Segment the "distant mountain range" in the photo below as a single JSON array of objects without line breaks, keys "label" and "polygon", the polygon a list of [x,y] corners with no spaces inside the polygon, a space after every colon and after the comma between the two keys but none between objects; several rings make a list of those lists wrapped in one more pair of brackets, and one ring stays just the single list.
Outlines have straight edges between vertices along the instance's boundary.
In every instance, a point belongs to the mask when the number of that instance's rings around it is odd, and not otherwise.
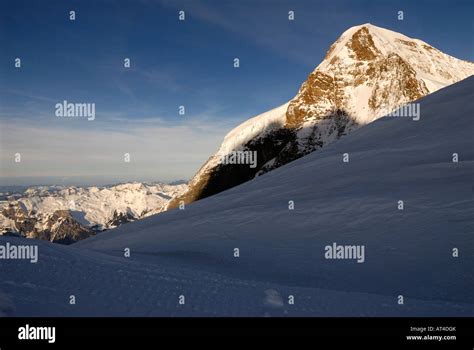
[{"label": "distant mountain range", "polygon": [[[233,187],[314,151],[322,148],[346,135],[354,130],[379,118],[403,104],[413,101],[474,74],[474,64],[448,55],[419,39],[413,39],[401,34],[368,23],[347,29],[331,46],[324,59],[308,77],[292,100],[274,109],[246,121],[228,133],[218,151],[208,159],[191,180],[187,192],[170,202],[169,208],[175,208],[180,201],[190,203]],[[248,151],[257,153],[257,166],[253,168],[239,164],[222,164],[222,157],[234,151]]]},{"label": "distant mountain range", "polygon": [[0,234],[7,235],[14,235],[48,240],[54,242],[68,244],[92,236],[99,232],[113,228],[125,223],[143,218],[164,211],[169,201],[174,197],[182,193],[188,187],[180,181],[175,184],[152,183],[128,183],[103,187],[47,186],[40,186],[28,188],[24,193],[8,196],[2,201],[0,211]]}]

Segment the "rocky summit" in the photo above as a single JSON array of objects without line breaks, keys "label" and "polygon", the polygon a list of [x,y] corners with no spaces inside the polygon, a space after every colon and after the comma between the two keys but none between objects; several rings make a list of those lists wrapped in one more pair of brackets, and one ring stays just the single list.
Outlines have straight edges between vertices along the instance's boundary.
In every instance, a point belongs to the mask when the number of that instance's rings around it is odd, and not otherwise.
[{"label": "rocky summit", "polygon": [[[308,77],[292,100],[272,110],[259,115],[246,121],[228,133],[216,154],[212,155],[193,177],[186,192],[169,203],[168,208],[176,207],[180,202],[189,203],[226,190],[328,145],[361,126],[369,123],[404,105],[468,77],[474,74],[474,64],[448,55],[421,40],[410,38],[402,34],[367,23],[348,29],[331,45],[324,59]],[[257,167],[251,167],[240,164],[223,164],[220,160],[233,151],[257,151]]]}]

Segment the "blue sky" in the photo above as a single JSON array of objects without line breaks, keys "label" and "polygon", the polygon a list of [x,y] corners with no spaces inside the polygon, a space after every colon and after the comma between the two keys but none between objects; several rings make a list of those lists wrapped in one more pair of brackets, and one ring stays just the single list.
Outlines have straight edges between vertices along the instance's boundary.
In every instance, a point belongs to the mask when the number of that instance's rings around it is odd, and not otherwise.
[{"label": "blue sky", "polygon": [[[172,180],[191,177],[198,168],[216,149],[227,132],[241,122],[291,99],[307,76],[322,60],[328,47],[349,27],[368,22],[423,40],[445,52],[459,58],[474,61],[473,27],[474,3],[470,1],[269,1],[197,1],[38,1],[6,0],[0,4],[0,75],[1,177],[4,184],[46,182],[45,178],[72,178],[84,182]],[[54,114],[54,105],[63,101],[96,103],[96,119],[89,122],[83,119],[58,119]],[[178,21],[178,10],[186,11],[186,21]],[[23,60],[20,70],[13,67],[16,56]],[[295,10],[295,21],[287,21],[288,10]],[[131,58],[131,68],[123,68],[123,58]],[[131,153],[131,163],[123,163],[123,153]],[[234,57],[240,58],[241,67],[236,69],[232,66]],[[76,21],[69,21],[69,10],[76,10]],[[23,156],[20,163],[12,162],[17,151]],[[177,114],[180,104],[187,108],[184,116]],[[404,11],[404,21],[397,20],[398,10]]]}]

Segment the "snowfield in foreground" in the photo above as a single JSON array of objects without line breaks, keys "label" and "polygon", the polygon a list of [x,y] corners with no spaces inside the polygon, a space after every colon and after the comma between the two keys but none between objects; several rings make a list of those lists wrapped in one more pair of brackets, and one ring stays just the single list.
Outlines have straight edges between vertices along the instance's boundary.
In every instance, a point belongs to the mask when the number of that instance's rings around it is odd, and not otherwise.
[{"label": "snowfield in foreground", "polygon": [[[35,265],[27,261],[0,260],[0,314],[19,316],[65,316],[82,315],[105,316],[280,316],[474,316],[474,138],[474,76],[421,99],[421,119],[385,117],[357,130],[338,142],[242,185],[187,206],[185,210],[173,210],[129,224],[69,246],[12,237],[0,237],[0,244],[39,244],[39,261]],[[365,246],[365,261],[325,259],[325,246],[335,243]],[[397,210],[398,200],[404,200],[404,210]],[[295,210],[288,210],[288,201],[295,201]],[[459,163],[452,162],[453,153],[459,153]],[[70,295],[75,295],[76,305],[69,305]],[[342,161],[344,152],[351,158],[347,164]],[[123,257],[125,248],[130,248],[130,258]],[[404,296],[404,305],[398,305],[398,295]],[[459,257],[453,257],[453,248],[459,248]],[[179,305],[179,296],[185,296],[185,305]],[[239,248],[240,257],[234,257],[234,248]],[[289,304],[290,296],[294,296],[294,304]]]}]

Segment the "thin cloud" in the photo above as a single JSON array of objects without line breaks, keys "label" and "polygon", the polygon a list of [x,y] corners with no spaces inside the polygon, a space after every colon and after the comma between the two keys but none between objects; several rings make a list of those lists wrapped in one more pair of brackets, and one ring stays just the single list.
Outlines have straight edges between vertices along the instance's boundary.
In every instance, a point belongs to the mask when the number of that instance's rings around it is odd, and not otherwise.
[{"label": "thin cloud", "polygon": [[[230,126],[220,123],[191,120],[178,125],[171,125],[157,118],[154,124],[145,120],[137,120],[121,130],[104,130],[92,121],[82,120],[77,122],[90,126],[86,128],[65,127],[60,125],[54,127],[43,125],[32,126],[27,123],[19,121],[2,123],[2,127],[9,131],[3,134],[0,140],[1,149],[0,156],[0,177],[49,176],[102,176],[110,174],[118,174],[132,178],[137,174],[158,179],[178,179],[192,176],[199,167],[218,147]],[[14,163],[14,153],[21,153],[22,163]],[[124,153],[131,153],[131,163],[124,163]],[[205,130],[206,137],[202,137]]]},{"label": "thin cloud", "polygon": [[28,92],[29,91],[23,91],[15,89],[5,88],[0,88],[0,92],[3,94],[11,94],[17,96],[23,97],[28,99],[32,99],[40,101],[49,102],[57,102],[57,100],[50,97]]}]

